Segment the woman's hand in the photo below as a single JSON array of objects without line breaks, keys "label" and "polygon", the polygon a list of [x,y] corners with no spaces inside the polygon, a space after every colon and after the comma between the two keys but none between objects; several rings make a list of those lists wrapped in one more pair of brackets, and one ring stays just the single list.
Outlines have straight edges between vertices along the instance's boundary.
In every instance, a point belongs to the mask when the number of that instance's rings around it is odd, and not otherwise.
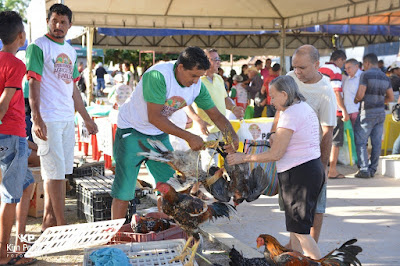
[{"label": "woman's hand", "polygon": [[237,152],[237,153],[228,154],[226,158],[227,161],[229,165],[232,165],[244,163],[246,162],[245,159],[247,155],[246,154]]}]

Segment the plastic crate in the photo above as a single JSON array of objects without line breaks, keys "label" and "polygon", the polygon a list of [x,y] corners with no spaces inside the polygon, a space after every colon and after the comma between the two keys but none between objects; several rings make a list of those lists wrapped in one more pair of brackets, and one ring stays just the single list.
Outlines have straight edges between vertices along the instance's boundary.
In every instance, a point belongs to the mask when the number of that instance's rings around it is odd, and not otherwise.
[{"label": "plastic crate", "polygon": [[[136,266],[166,265],[177,266],[183,264],[179,261],[174,261],[170,263],[168,262],[181,253],[185,244],[185,239],[175,239],[173,240],[169,240],[159,241],[140,243],[135,243],[123,244],[108,246],[106,247],[116,248],[120,249],[128,256],[130,264]],[[90,254],[96,250],[100,249],[106,246],[100,246],[102,247],[90,248],[84,250],[84,257],[83,266],[92,266],[94,265],[90,258]],[[183,262],[187,263],[189,259],[188,255]],[[194,261],[194,265],[198,265],[196,261]]]},{"label": "plastic crate", "polygon": [[[111,219],[111,212],[112,198],[110,194],[111,192],[111,187],[115,176],[104,176],[98,175],[96,176],[92,176],[84,177],[76,179],[77,213],[78,219],[85,219],[89,222],[103,221]],[[136,211],[136,207],[135,200],[130,201],[130,216]]]},{"label": "plastic crate", "polygon": [[94,172],[100,175],[104,175],[104,161],[99,162],[87,163],[86,163],[79,167],[74,167],[73,172],[73,178],[79,178],[87,176],[91,176],[95,174],[92,172]]},{"label": "plastic crate", "polygon": [[[144,242],[164,240],[179,239],[184,238],[182,239],[187,239],[187,234],[177,225],[172,222],[169,229],[159,232],[150,232],[146,234],[138,233],[133,232],[131,224],[124,224],[121,228],[114,236],[111,240],[111,243],[115,243],[138,242]],[[157,213],[150,213],[146,215],[146,217],[163,218],[170,219],[166,214],[155,212]]]},{"label": "plastic crate", "polygon": [[81,178],[87,176],[92,176],[97,174],[99,175],[103,175],[103,177],[105,172],[104,167],[105,169],[103,160],[102,162],[86,163],[79,167],[74,167],[73,172],[71,175],[66,175],[66,177],[72,189],[66,193],[69,196],[77,196],[76,194],[76,190],[77,188],[75,179],[77,178]]}]

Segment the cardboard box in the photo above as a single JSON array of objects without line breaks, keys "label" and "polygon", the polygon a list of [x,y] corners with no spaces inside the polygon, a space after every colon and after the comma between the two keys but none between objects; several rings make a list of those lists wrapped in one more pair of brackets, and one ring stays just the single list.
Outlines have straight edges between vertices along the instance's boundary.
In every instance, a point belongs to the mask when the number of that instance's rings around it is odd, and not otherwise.
[{"label": "cardboard box", "polygon": [[[44,208],[44,193],[43,182],[40,173],[40,167],[36,167],[38,168],[30,168],[31,171],[35,180],[33,191],[31,197],[28,214],[28,216],[38,218],[43,216]],[[64,200],[65,198],[65,191],[64,189]]]},{"label": "cardboard box", "polygon": [[38,218],[43,216],[44,206],[44,196],[43,181],[42,181],[38,183],[34,183],[33,195],[30,201],[29,209],[28,214],[29,216]]}]

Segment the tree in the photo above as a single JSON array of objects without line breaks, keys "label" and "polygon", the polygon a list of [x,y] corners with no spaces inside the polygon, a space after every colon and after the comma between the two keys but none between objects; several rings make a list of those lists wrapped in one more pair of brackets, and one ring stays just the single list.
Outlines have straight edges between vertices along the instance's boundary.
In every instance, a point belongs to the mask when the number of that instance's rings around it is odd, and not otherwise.
[{"label": "tree", "polygon": [[20,14],[24,21],[26,21],[26,16],[25,11],[26,13],[26,8],[28,7],[30,0],[0,0],[0,11],[10,10],[18,12]]}]

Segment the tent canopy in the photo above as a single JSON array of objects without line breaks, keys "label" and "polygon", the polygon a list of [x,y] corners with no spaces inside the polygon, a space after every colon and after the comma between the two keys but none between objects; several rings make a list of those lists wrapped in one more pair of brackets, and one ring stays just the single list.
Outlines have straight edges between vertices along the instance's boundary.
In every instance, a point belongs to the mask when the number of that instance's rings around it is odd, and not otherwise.
[{"label": "tent canopy", "polygon": [[[155,28],[211,30],[230,30],[243,31],[266,30],[279,30],[283,27],[289,29],[326,24],[341,20],[347,20],[356,17],[375,15],[392,12],[400,10],[400,2],[393,0],[339,0],[331,1],[297,0],[204,0],[200,1],[194,0],[100,0],[93,1],[64,0],[65,4],[73,10],[73,25],[99,27],[130,28]],[[51,0],[46,0],[46,7],[47,11],[50,6],[59,1]]]}]

